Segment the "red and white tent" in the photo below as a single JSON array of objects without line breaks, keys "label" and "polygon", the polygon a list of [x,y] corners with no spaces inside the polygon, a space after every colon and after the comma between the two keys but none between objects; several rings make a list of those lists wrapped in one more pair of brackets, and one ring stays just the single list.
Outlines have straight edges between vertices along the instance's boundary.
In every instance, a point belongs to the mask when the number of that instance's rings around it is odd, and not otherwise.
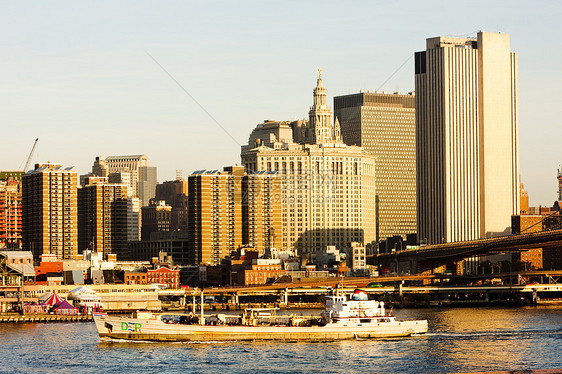
[{"label": "red and white tent", "polygon": [[47,298],[43,301],[40,297],[39,301],[46,305],[50,306],[54,306],[63,302],[65,300],[59,296],[55,293],[53,293],[46,297]]},{"label": "red and white tent", "polygon": [[62,302],[56,305],[53,309],[54,313],[60,315],[77,315],[78,313],[78,309],[71,305],[65,300],[62,301]]}]

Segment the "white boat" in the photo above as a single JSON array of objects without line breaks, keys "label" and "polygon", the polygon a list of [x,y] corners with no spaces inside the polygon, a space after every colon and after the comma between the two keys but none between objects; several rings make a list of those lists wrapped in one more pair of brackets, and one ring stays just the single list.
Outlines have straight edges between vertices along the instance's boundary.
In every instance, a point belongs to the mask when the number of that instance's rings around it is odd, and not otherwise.
[{"label": "white boat", "polygon": [[93,313],[97,330],[101,338],[108,338],[143,341],[254,341],[267,340],[290,341],[327,341],[353,339],[403,337],[426,333],[428,329],[427,320],[400,321],[386,313],[383,302],[365,299],[367,295],[356,292],[351,299],[341,296],[328,296],[326,306],[320,318],[315,319],[293,316],[277,316],[274,308],[266,309],[246,309],[242,316],[214,315],[209,317],[189,315],[177,315],[165,313],[138,312],[131,317],[110,316],[104,313]]},{"label": "white boat", "polygon": [[95,291],[85,286],[82,286],[75,289],[71,290],[68,294],[67,298],[74,301],[76,307],[83,308],[90,311],[94,310],[98,310],[104,307],[101,301],[101,297],[97,295]]}]

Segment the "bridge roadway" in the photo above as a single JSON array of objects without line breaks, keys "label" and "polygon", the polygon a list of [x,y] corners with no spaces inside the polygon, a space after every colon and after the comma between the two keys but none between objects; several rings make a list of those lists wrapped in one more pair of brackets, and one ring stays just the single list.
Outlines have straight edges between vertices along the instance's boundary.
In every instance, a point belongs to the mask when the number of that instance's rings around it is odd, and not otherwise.
[{"label": "bridge roadway", "polygon": [[[530,292],[534,289],[538,291],[562,291],[562,283],[558,284],[558,278],[562,277],[562,271],[528,271],[530,272],[508,273],[468,276],[462,276],[438,274],[418,275],[385,276],[375,277],[357,277],[337,278],[310,282],[288,283],[254,286],[218,287],[204,289],[204,294],[209,296],[238,295],[251,296],[277,294],[281,292],[287,292],[291,294],[326,294],[329,288],[341,287],[350,292],[357,288],[361,288],[371,293],[378,293],[393,292],[405,281],[440,280],[445,279],[468,280],[475,281],[494,278],[506,279],[515,278],[519,275],[524,278],[537,279],[544,277],[554,284],[502,285],[504,286],[493,285],[473,286],[469,285],[455,286],[429,286],[401,287],[404,292],[460,292],[501,291],[509,290],[513,291]],[[190,289],[185,292],[189,295],[199,295],[200,290]],[[383,287],[366,288],[368,283],[380,283]],[[392,283],[392,286],[384,286],[385,283]]]},{"label": "bridge roadway", "polygon": [[534,248],[542,248],[556,246],[562,246],[562,230],[557,230],[536,232],[469,241],[455,242],[423,246],[417,249],[408,249],[389,254],[381,254],[369,256],[369,260],[373,260],[381,262],[398,259],[398,261],[412,259],[427,261],[437,261],[441,260],[456,261],[473,256],[486,255],[510,251],[522,251]]}]

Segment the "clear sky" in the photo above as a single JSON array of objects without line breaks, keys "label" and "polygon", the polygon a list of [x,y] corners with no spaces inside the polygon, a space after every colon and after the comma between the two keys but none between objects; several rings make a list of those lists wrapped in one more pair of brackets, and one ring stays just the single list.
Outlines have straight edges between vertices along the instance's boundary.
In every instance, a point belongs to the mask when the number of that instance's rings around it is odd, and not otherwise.
[{"label": "clear sky", "polygon": [[[425,49],[425,38],[436,36],[474,36],[477,30],[511,34],[511,49],[519,54],[520,157],[522,180],[530,195],[531,205],[550,204],[557,199],[557,168],[562,162],[560,97],[562,57],[560,17],[562,6],[561,2],[497,1],[423,1],[401,2],[377,1],[136,1],[0,1],[1,80],[0,85],[0,169],[22,168],[36,136],[39,140],[33,162],[59,162],[66,166],[74,165],[80,174],[88,172],[96,156],[146,154],[152,166],[158,166],[158,181],[175,179],[175,169],[184,169],[184,176],[196,169],[220,168],[239,162],[240,144],[245,144],[253,127],[265,119],[288,120],[307,117],[318,68],[322,69],[329,96],[354,93],[362,89],[409,92],[415,90],[412,59],[381,89],[382,83],[416,51]],[[147,55],[154,57],[227,131],[236,141],[228,135]]]}]

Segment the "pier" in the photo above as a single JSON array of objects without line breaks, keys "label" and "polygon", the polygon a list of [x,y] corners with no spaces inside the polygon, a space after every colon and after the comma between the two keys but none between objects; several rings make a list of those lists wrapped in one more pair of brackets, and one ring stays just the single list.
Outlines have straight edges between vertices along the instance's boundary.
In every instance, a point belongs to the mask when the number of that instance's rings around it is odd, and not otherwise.
[{"label": "pier", "polygon": [[[336,287],[340,287],[344,293],[351,293],[358,287],[380,299],[404,306],[427,306],[507,304],[512,305],[537,305],[541,303],[562,302],[562,283],[557,282],[562,276],[562,271],[505,273],[482,276],[460,276],[439,274],[394,276],[367,278],[345,278],[312,282],[274,284],[261,286],[222,287],[204,289],[204,296],[217,297],[225,301],[230,308],[239,308],[240,304],[255,302],[274,303],[279,306],[298,305],[302,302],[317,302],[320,296],[327,295]],[[198,290],[187,290],[186,294],[187,298],[200,296]]]},{"label": "pier", "polygon": [[65,323],[70,322],[89,322],[93,321],[92,316],[90,315],[63,315],[41,314],[26,314],[22,315],[13,313],[11,314],[0,314],[0,322],[9,323],[35,323],[39,322],[44,323],[57,322],[61,322]]}]

